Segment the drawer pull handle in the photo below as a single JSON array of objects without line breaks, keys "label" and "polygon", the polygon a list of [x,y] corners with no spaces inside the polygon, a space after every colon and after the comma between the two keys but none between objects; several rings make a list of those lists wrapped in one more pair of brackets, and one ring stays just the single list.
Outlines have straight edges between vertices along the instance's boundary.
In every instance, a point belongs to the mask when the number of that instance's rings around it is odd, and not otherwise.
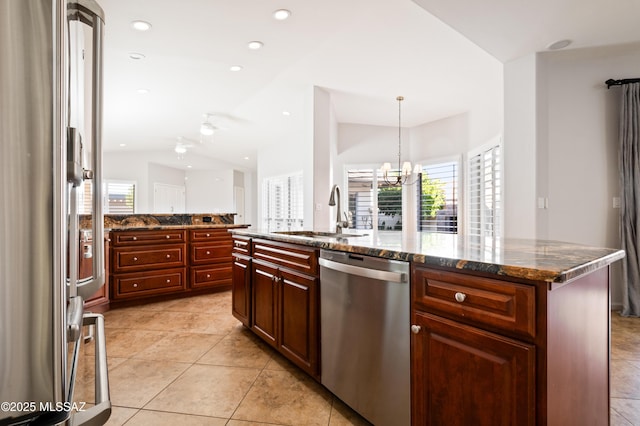
[{"label": "drawer pull handle", "polygon": [[418,334],[421,330],[421,326],[417,325],[411,325],[411,332],[414,334]]},{"label": "drawer pull handle", "polygon": [[138,259],[139,258],[135,257],[134,256],[133,261],[137,261]]},{"label": "drawer pull handle", "polygon": [[460,292],[456,292],[454,296],[456,301],[460,303],[462,303],[464,302],[466,298],[466,294]]},{"label": "drawer pull handle", "polygon": [[211,278],[211,275],[209,274],[206,275],[207,278]]},{"label": "drawer pull handle", "polygon": [[166,256],[167,259],[170,259],[171,257],[170,253],[169,255],[168,253]]},{"label": "drawer pull handle", "polygon": [[206,255],[210,255],[210,251],[206,251]]},{"label": "drawer pull handle", "polygon": [[171,279],[167,279],[166,282],[167,283],[171,283]]},{"label": "drawer pull handle", "polygon": [[135,236],[131,238],[133,239],[132,240],[136,241],[137,239],[137,237]]},{"label": "drawer pull handle", "polygon": [[210,234],[208,233],[206,233],[206,237],[210,237]]},{"label": "drawer pull handle", "polygon": [[166,235],[166,239],[170,239],[170,235]]},{"label": "drawer pull handle", "polygon": [[134,288],[137,288],[138,286],[137,282],[136,284],[135,282],[133,285]]}]

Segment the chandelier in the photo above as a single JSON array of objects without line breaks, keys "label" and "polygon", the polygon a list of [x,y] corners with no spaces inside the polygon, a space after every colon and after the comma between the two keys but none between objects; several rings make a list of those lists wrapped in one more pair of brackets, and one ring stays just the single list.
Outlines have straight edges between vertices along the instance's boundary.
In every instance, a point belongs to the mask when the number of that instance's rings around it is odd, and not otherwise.
[{"label": "chandelier", "polygon": [[[416,182],[407,182],[412,173],[412,166],[409,161],[401,162],[401,103],[404,99],[403,95],[396,98],[398,102],[398,166],[396,170],[392,170],[390,162],[386,162],[382,165],[381,170],[383,173],[384,182],[388,185],[393,186],[397,186],[409,183],[411,184]],[[417,163],[413,169],[413,174],[418,175],[422,172],[422,166]]]}]

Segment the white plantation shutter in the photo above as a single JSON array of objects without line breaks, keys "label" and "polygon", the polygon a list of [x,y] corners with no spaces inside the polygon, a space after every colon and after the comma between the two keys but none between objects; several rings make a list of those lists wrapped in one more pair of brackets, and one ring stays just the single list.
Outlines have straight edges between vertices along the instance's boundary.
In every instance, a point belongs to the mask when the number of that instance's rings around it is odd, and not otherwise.
[{"label": "white plantation shutter", "polygon": [[303,174],[300,172],[293,174],[284,176],[265,178],[263,181],[263,194],[265,194],[262,204],[263,227],[268,231],[282,231],[301,230],[303,227]]},{"label": "white plantation shutter", "polygon": [[502,166],[500,145],[495,145],[469,157],[469,221],[468,225],[469,235],[480,241],[480,237],[489,237],[494,240],[501,238],[502,196]]},{"label": "white plantation shutter", "polygon": [[[458,233],[458,202],[459,190],[458,183],[459,179],[458,166],[458,161],[449,161],[440,163],[423,166],[422,177],[423,185],[417,184],[416,188],[418,200],[418,207],[419,211],[418,218],[418,230],[422,231],[446,233]],[[432,186],[439,189],[437,199],[424,192],[422,186],[426,186],[426,182],[430,182]]]},{"label": "white plantation shutter", "polygon": [[134,214],[135,184],[128,182],[120,182],[106,181],[107,213],[114,214]]},{"label": "white plantation shutter", "polygon": [[[403,226],[402,220],[403,214],[402,187],[387,185],[380,170],[371,168],[353,168],[347,170],[348,206],[351,227],[358,229],[401,230]],[[416,205],[418,206],[417,225],[416,229],[431,232],[458,233],[458,161],[448,161],[423,167],[422,180],[431,182],[435,187],[440,188],[437,204],[433,206],[433,197],[423,192],[423,185],[418,182],[409,186],[405,193],[416,197]],[[410,179],[417,179],[414,175]]]}]

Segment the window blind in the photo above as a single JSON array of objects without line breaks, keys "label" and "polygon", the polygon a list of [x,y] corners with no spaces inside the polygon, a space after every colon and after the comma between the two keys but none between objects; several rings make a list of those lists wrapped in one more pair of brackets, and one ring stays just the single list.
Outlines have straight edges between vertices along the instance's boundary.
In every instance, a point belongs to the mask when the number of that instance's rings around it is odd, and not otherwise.
[{"label": "window blind", "polygon": [[475,237],[491,237],[495,239],[501,237],[502,191],[501,154],[499,145],[495,145],[490,148],[471,156],[469,160],[469,235]]},{"label": "window blind", "polygon": [[[403,206],[402,200],[403,188],[398,186],[389,185],[384,181],[382,171],[370,168],[356,168],[347,170],[348,202],[348,213],[350,217],[350,226],[357,229],[371,229],[375,226],[380,230],[401,230],[403,226],[402,220]],[[412,185],[407,193],[416,197],[416,205],[418,206],[417,229],[422,231],[448,233],[458,233],[458,162],[451,161],[431,165],[424,167],[418,183]]]},{"label": "window blind", "polygon": [[[103,208],[105,213],[118,214],[133,214],[135,211],[135,183],[129,182],[120,182],[108,181],[103,183],[103,195],[105,202]],[[93,190],[93,180],[85,180],[82,185],[82,189],[79,193],[79,214],[90,214],[92,210]]]},{"label": "window blind", "polygon": [[303,174],[300,172],[294,174],[276,177],[265,178],[262,185],[265,196],[262,203],[263,226],[269,231],[282,231],[301,230],[303,227]]},{"label": "window blind", "polygon": [[418,201],[418,211],[419,230],[431,232],[458,233],[458,197],[459,193],[458,184],[458,161],[451,161],[429,165],[423,167],[419,185],[416,185]]}]

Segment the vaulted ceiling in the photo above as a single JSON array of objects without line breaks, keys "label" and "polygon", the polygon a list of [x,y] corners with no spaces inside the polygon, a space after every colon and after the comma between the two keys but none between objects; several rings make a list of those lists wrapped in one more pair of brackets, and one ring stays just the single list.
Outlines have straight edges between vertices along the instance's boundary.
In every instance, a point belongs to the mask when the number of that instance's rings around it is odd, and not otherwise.
[{"label": "vaulted ceiling", "polygon": [[[395,126],[397,122],[396,95],[404,95],[403,125],[413,126],[468,111],[502,85],[502,62],[543,49],[551,42],[561,39],[573,39],[572,47],[629,42],[638,40],[634,19],[640,16],[639,3],[634,0],[589,0],[588,5],[574,0],[515,2],[504,0],[331,0],[299,2],[292,0],[99,0],[106,13],[105,46],[105,151],[153,151],[158,162],[182,168],[232,167],[242,169],[254,169],[257,149],[284,140],[292,140],[309,113],[311,87],[318,86],[330,92],[337,122]],[[202,137],[198,131],[206,113],[211,113],[210,122],[219,128],[211,137]],[[130,27],[133,20],[147,20],[153,27],[143,33]],[[288,9],[292,16],[281,22],[271,16],[276,9]],[[188,146],[187,153],[179,156],[173,151],[178,141]],[[263,43],[262,49],[250,50],[246,43],[257,40]],[[131,53],[144,54],[144,59],[131,59]],[[243,67],[239,72],[229,70],[234,64]],[[614,7],[630,11],[612,13]]]}]

